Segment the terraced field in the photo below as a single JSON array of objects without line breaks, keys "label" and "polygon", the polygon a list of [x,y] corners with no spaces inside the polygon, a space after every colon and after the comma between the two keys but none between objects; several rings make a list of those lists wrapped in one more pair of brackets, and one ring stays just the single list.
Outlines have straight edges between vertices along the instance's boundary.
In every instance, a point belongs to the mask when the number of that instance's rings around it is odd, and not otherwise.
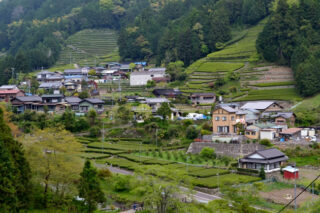
[{"label": "terraced field", "polygon": [[[212,92],[213,90],[210,86],[219,78],[225,78],[227,73],[233,71],[239,74],[240,78],[240,82],[230,82],[214,92],[225,91],[228,93],[223,96],[231,101],[268,100],[288,100],[292,101],[299,100],[300,97],[293,88],[295,84],[292,70],[288,67],[281,67],[272,65],[262,66],[258,63],[258,55],[256,49],[256,40],[259,34],[262,30],[266,20],[263,20],[257,25],[249,29],[244,30],[237,35],[225,48],[219,51],[212,53],[197,61],[187,68],[188,82],[180,90],[185,93],[202,92]],[[237,92],[229,92],[231,87],[237,87]]]},{"label": "terraced field", "polygon": [[[127,139],[121,138],[108,138],[106,142],[100,142],[94,139],[79,136],[78,141],[84,145],[84,149],[80,157],[94,159],[97,164],[106,164],[133,171],[147,171],[151,174],[160,177],[169,179],[173,178],[160,171],[167,170],[173,170],[177,173],[185,175],[189,181],[190,180],[193,185],[201,187],[214,188],[227,184],[229,185],[252,182],[260,180],[260,178],[232,173],[230,170],[222,168],[209,168],[202,166],[191,164],[187,166],[186,164],[178,163],[172,160],[160,159],[148,156],[143,156],[139,155],[140,151],[159,151],[158,146],[142,144],[140,139],[132,138]],[[184,147],[164,147],[163,150],[169,149],[178,150]]]},{"label": "terraced field", "polygon": [[97,64],[101,62],[112,61],[117,61],[119,58],[117,51],[117,36],[116,32],[108,29],[100,30],[95,30],[88,29],[79,32],[69,37],[66,41],[66,45],[60,54],[60,58],[57,63],[58,65],[69,64],[78,64],[81,66],[89,65],[93,65]]},{"label": "terraced field", "polygon": [[[205,58],[199,60],[194,63],[186,70],[189,75],[188,82],[184,88],[182,88],[182,91],[187,93],[199,91],[198,92],[210,91],[211,90],[208,84],[215,81],[218,78],[223,78],[227,72],[234,71],[241,73],[247,69],[248,62],[257,60],[256,59],[257,52],[256,54],[255,42],[258,35],[262,30],[264,25],[264,21],[252,28],[244,30],[238,33],[240,35],[239,39],[234,42],[220,51],[215,52],[210,54]],[[243,76],[247,75],[244,72]]]}]

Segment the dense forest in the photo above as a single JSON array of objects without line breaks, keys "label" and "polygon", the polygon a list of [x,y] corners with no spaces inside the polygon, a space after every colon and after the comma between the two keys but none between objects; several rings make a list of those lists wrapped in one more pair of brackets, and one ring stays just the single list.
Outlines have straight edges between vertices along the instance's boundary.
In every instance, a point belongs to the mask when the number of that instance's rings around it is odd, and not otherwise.
[{"label": "dense forest", "polygon": [[224,43],[231,39],[231,27],[236,26],[252,25],[255,24],[269,14],[269,10],[272,0],[187,0],[185,1],[170,1],[164,7],[157,11],[153,10],[151,5],[143,9],[133,22],[129,22],[126,27],[121,28],[119,39],[120,56],[124,59],[134,59],[132,60],[144,59],[148,60],[155,59],[157,64],[161,64],[179,60],[183,61],[186,66],[199,58],[224,47]]},{"label": "dense forest", "polygon": [[187,65],[210,52],[222,48],[225,42],[231,39],[231,25],[254,24],[269,14],[270,2],[273,0],[187,0],[183,1],[133,0],[70,0],[67,4],[63,1],[41,0],[3,0],[0,4],[0,50],[7,55],[1,58],[0,67],[2,77],[0,83],[6,83],[12,77],[11,68],[15,68],[16,72],[22,72],[26,73],[32,70],[54,65],[58,58],[65,39],[70,35],[83,29],[92,28],[110,28],[120,31],[119,41],[120,55],[123,60],[153,60],[159,63],[181,60]]},{"label": "dense forest", "polygon": [[287,1],[283,0],[279,0],[276,10],[272,15],[269,20],[263,31],[260,35],[257,42],[257,48],[264,58],[269,61],[291,66],[293,68],[298,91],[304,96],[310,96],[320,91],[320,63],[319,59],[320,55],[320,2],[317,0],[301,0],[299,4],[288,5]]}]

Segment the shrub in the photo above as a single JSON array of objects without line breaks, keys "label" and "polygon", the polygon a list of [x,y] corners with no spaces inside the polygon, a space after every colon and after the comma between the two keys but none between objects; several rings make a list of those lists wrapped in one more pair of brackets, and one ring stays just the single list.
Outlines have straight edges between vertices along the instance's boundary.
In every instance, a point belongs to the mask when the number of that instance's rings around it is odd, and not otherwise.
[{"label": "shrub", "polygon": [[118,177],[114,180],[116,180],[114,184],[114,190],[117,192],[121,192],[126,191],[130,189],[129,179],[127,178],[130,176],[116,176]]},{"label": "shrub", "polygon": [[89,130],[90,137],[99,137],[101,135],[101,131],[100,131],[99,127],[95,126],[93,128],[92,126]]},{"label": "shrub", "polygon": [[266,139],[262,139],[261,141],[260,139],[260,144],[265,146],[270,147],[272,146],[272,142],[271,144],[270,140]]},{"label": "shrub", "polygon": [[186,131],[186,137],[189,139],[194,139],[198,137],[199,131],[193,126],[189,126]]},{"label": "shrub", "polygon": [[259,177],[264,180],[266,177],[265,170],[264,172],[264,167],[261,167],[259,174]]},{"label": "shrub", "polygon": [[216,154],[215,156],[215,150],[213,148],[207,147],[205,147],[201,150],[200,155],[200,156],[206,159],[210,159],[215,158]]},{"label": "shrub", "polygon": [[100,178],[105,178],[113,176],[112,175],[112,174],[109,169],[106,168],[104,169],[99,170],[98,175]]}]

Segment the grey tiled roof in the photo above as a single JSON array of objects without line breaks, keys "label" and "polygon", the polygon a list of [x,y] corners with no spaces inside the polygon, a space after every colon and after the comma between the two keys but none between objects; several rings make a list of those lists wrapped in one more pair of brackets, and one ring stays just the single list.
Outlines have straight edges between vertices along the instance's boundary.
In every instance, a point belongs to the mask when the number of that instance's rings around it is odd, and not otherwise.
[{"label": "grey tiled roof", "polygon": [[65,97],[65,101],[71,104],[78,104],[83,100],[77,97]]},{"label": "grey tiled roof", "polygon": [[42,98],[38,96],[22,96],[20,97],[16,97],[16,99],[22,102],[42,102]]},{"label": "grey tiled roof", "polygon": [[256,151],[259,154],[264,157],[269,159],[272,158],[283,156],[285,156],[285,154],[279,150],[275,148],[270,148],[272,149],[268,149]]},{"label": "grey tiled roof", "polygon": [[87,98],[82,101],[86,101],[93,104],[102,104],[106,103],[102,100],[97,98]]},{"label": "grey tiled roof", "polygon": [[61,98],[64,96],[61,94],[46,94],[42,95],[42,98]]}]

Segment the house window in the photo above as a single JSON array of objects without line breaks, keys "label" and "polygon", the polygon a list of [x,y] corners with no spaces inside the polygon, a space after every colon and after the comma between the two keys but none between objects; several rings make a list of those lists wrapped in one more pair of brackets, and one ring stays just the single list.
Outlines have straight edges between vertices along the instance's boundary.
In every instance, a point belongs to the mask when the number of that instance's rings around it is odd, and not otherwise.
[{"label": "house window", "polygon": [[223,121],[226,121],[227,119],[224,115],[222,118]]},{"label": "house window", "polygon": [[216,116],[215,119],[217,121],[219,121],[220,117],[218,116]]},{"label": "house window", "polygon": [[255,135],[256,135],[256,132],[253,132],[250,134]]},{"label": "house window", "polygon": [[233,116],[231,116],[231,121],[234,121],[235,119],[235,117]]},{"label": "house window", "polygon": [[250,132],[246,132],[246,135],[250,135]]},{"label": "house window", "polygon": [[243,117],[243,115],[238,116],[240,117],[241,120]]},{"label": "house window", "polygon": [[229,133],[229,126],[218,126],[218,132],[221,133]]}]

